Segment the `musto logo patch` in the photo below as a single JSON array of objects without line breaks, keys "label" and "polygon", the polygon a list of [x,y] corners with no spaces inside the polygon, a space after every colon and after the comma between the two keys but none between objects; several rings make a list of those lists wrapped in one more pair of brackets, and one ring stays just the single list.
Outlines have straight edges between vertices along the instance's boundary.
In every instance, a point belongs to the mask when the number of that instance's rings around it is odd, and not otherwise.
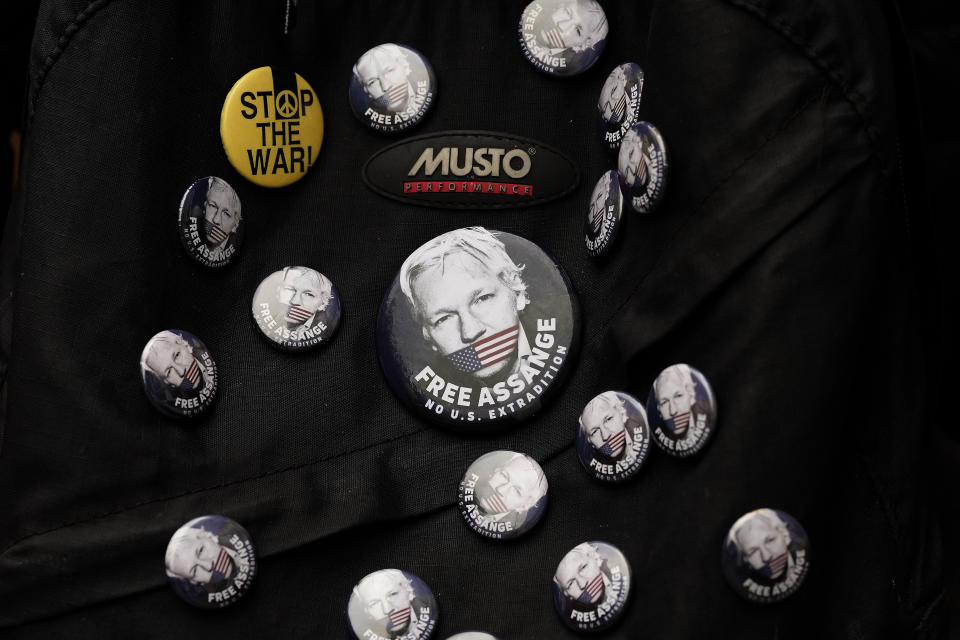
[{"label": "musto logo patch", "polygon": [[456,209],[493,209],[534,205],[561,197],[575,189],[579,182],[579,171],[576,165],[561,152],[541,142],[507,134],[475,131],[446,131],[410,138],[382,149],[369,158],[363,169],[363,178],[368,187],[380,194],[409,204]]}]

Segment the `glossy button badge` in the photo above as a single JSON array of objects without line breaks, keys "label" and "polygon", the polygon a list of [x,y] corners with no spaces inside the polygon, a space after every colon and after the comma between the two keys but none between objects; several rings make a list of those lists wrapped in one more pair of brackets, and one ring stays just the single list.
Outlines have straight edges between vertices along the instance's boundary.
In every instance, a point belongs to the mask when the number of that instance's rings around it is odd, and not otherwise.
[{"label": "glossy button badge", "polygon": [[648,213],[654,209],[662,199],[667,181],[668,161],[666,146],[659,131],[650,123],[641,121],[629,129],[623,137],[618,156],[618,170],[622,190],[630,207],[640,213]]},{"label": "glossy button badge", "polygon": [[777,509],[761,508],[743,515],[732,526],[724,542],[721,564],[724,575],[732,588],[740,595],[750,601],[761,603],[772,603],[785,599],[799,589],[807,575],[810,565],[810,553],[808,537],[804,529],[791,515]]},{"label": "glossy button badge", "polygon": [[717,411],[715,398],[711,387],[702,373],[686,364],[676,364],[664,369],[654,382],[647,400],[647,411],[653,436],[661,449],[674,456],[683,457],[693,455],[702,449],[711,437],[715,426]]},{"label": "glossy button badge", "polygon": [[557,567],[553,581],[553,598],[556,611],[566,625],[576,631],[601,631],[610,627],[622,616],[630,590],[631,572],[628,562],[620,550],[607,542],[593,541],[579,544],[566,554]]},{"label": "glossy button badge", "polygon": [[644,464],[650,447],[650,432],[644,407],[637,399],[626,393],[618,391],[606,391],[596,396],[588,402],[578,420],[576,447],[579,460],[587,471],[599,480],[617,482],[625,480],[636,474]]},{"label": "glossy button badge", "polygon": [[498,640],[498,638],[488,633],[476,631],[469,631],[456,634],[446,639],[449,640]]},{"label": "glossy button badge", "polygon": [[227,95],[221,112],[220,129],[222,143],[229,161],[242,176],[259,185],[269,187],[280,187],[288,185],[302,178],[317,159],[324,135],[324,122],[322,110],[314,90],[300,74],[272,67],[260,67],[249,72],[239,79]]},{"label": "glossy button badge", "polygon": [[548,74],[560,76],[574,76],[587,70],[595,63],[603,51],[608,33],[608,23],[602,7],[593,0],[533,0],[524,10],[520,18],[519,29],[520,44],[525,58],[537,69]]},{"label": "glossy button badge", "polygon": [[604,143],[612,150],[618,149],[625,134],[639,120],[639,106],[643,88],[644,76],[642,69],[636,63],[624,63],[614,68],[607,78],[602,88],[598,103],[599,126],[603,136]]},{"label": "glossy button badge", "polygon": [[383,569],[367,575],[354,587],[348,605],[348,619],[350,628],[358,640],[392,639],[405,640],[424,640],[432,636],[438,620],[438,607],[432,591],[421,579],[414,574],[396,569]]},{"label": "glossy button badge", "polygon": [[252,303],[253,318],[262,334],[275,346],[283,350],[298,351],[311,349],[329,341],[338,328],[341,315],[341,303],[337,289],[325,275],[311,268],[300,266],[290,266],[275,272],[266,277],[256,289]]},{"label": "glossy button badge", "polygon": [[164,414],[175,417],[190,417],[198,415],[207,409],[214,401],[218,385],[217,367],[207,347],[197,338],[190,333],[182,330],[164,330],[152,337],[144,347],[140,361],[142,380],[147,397],[154,406]]},{"label": "glossy button badge", "polygon": [[377,324],[378,357],[388,382],[398,397],[423,416],[453,428],[479,430],[516,423],[538,412],[571,367],[578,329],[578,310],[571,285],[557,264],[533,242],[514,235],[473,226],[448,232],[420,246],[404,261],[381,306]]},{"label": "glossy button badge", "polygon": [[240,598],[249,588],[256,574],[256,556],[248,533],[240,524],[226,517],[218,515],[207,515],[190,520],[174,533],[168,544],[165,556],[165,570],[172,588],[183,599],[189,603],[202,608],[218,608],[228,606]]},{"label": "glossy button badge", "polygon": [[387,132],[399,132],[414,126],[420,122],[431,108],[436,98],[437,81],[430,63],[421,53],[407,46],[391,43],[385,43],[372,48],[364,53],[354,65],[349,87],[349,102],[356,117],[373,130]]},{"label": "glossy button badge", "polygon": [[596,184],[591,195],[586,219],[584,225],[584,236],[586,248],[589,255],[593,257],[601,257],[609,253],[618,234],[622,221],[623,199],[619,183],[619,178],[616,171],[611,170],[603,174]]},{"label": "glossy button badge", "polygon": [[532,458],[524,454],[511,451],[494,451],[481,456],[469,466],[459,486],[458,505],[461,513],[470,528],[484,537],[500,540],[515,538],[530,530],[541,518],[546,508],[548,493],[548,482],[540,465]]},{"label": "glossy button badge", "polygon": [[195,181],[185,192],[180,204],[179,219],[180,238],[188,254],[197,262],[208,267],[221,267],[230,263],[234,258],[242,242],[244,229],[240,200],[235,190],[224,179],[210,176]]}]

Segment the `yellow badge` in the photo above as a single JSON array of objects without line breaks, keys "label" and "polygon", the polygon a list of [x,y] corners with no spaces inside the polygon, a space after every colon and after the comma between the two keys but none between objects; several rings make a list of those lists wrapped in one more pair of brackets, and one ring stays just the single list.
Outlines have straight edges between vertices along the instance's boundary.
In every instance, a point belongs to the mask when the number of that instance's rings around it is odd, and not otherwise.
[{"label": "yellow badge", "polygon": [[271,67],[260,67],[247,73],[237,81],[226,97],[221,114],[220,129],[222,142],[228,159],[239,173],[256,184],[269,187],[287,186],[303,177],[317,158],[323,137],[323,113],[314,90],[299,74]]}]

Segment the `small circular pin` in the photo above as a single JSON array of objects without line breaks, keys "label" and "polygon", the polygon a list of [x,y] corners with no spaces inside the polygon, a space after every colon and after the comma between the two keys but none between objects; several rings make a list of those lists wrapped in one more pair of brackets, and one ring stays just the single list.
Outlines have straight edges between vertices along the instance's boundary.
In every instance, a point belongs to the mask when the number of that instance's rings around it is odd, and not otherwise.
[{"label": "small circular pin", "polygon": [[513,539],[531,530],[541,518],[546,508],[548,493],[548,482],[540,465],[532,458],[524,454],[511,451],[493,451],[479,457],[468,468],[459,486],[458,495],[458,504],[461,514],[472,530],[485,537],[497,540]]},{"label": "small circular pin", "polygon": [[423,244],[406,259],[381,304],[377,325],[377,349],[381,367],[393,391],[415,412],[444,426],[475,431],[519,422],[537,413],[556,389],[572,366],[579,319],[574,290],[558,265],[536,244],[512,234],[473,227],[450,231]]},{"label": "small circular pin", "polygon": [[165,569],[170,584],[179,597],[187,602],[198,607],[210,609],[225,607],[238,600],[249,588],[256,574],[256,556],[249,534],[241,525],[229,518],[218,515],[208,515],[193,519],[182,526],[172,535],[165,552]]},{"label": "small circular pin", "polygon": [[439,613],[436,600],[430,588],[417,575],[396,569],[382,569],[367,575],[354,587],[348,605],[348,619],[350,628],[358,640],[369,640],[373,638],[408,640],[424,640],[431,637],[436,627]]},{"label": "small circular pin", "polygon": [[724,542],[721,565],[725,577],[732,588],[745,599],[760,603],[773,603],[787,598],[799,589],[807,575],[810,565],[810,550],[807,534],[798,521],[786,512],[768,508],[761,508],[743,515],[732,526]]},{"label": "small circular pin", "polygon": [[371,129],[390,133],[403,131],[416,125],[425,117],[436,99],[437,80],[429,61],[419,52],[410,47],[393,43],[385,43],[372,48],[360,56],[353,68],[349,88],[349,102],[356,117]]},{"label": "small circular pin", "polygon": [[683,457],[695,454],[704,447],[712,435],[715,427],[717,409],[713,390],[704,375],[696,369],[685,364],[675,364],[663,370],[653,383],[647,402],[647,413],[654,438],[662,450],[674,456]]},{"label": "small circular pin", "polygon": [[153,336],[144,347],[140,361],[142,380],[147,397],[154,406],[164,414],[175,417],[190,417],[198,415],[207,409],[214,401],[218,385],[217,366],[204,343],[185,330],[164,330]]},{"label": "small circular pin", "polygon": [[186,191],[181,201],[179,215],[179,225],[181,242],[190,257],[202,265],[215,268],[225,266],[233,260],[242,242],[244,229],[240,199],[234,189],[224,179],[211,176],[196,180]]},{"label": "small circular pin", "polygon": [[639,213],[650,213],[662,200],[668,175],[668,157],[665,143],[659,131],[650,123],[641,121],[634,125],[624,134],[618,156],[618,171],[622,190],[629,206]]},{"label": "small circular pin", "polygon": [[586,219],[584,223],[584,236],[586,248],[589,255],[593,257],[601,257],[609,253],[615,241],[622,223],[622,216],[623,198],[620,187],[618,173],[612,170],[603,174],[596,184],[591,195]]},{"label": "small circular pin", "polygon": [[614,482],[627,480],[638,472],[645,462],[650,446],[650,432],[644,407],[637,399],[626,393],[618,391],[606,391],[592,398],[585,407],[579,418],[576,440],[576,447],[579,460],[587,471],[599,480]]},{"label": "small circular pin", "polygon": [[600,631],[610,628],[623,615],[630,589],[631,571],[628,562],[620,550],[607,542],[593,541],[579,544],[566,554],[557,567],[553,581],[553,596],[555,609],[565,625],[576,631]]},{"label": "small circular pin", "polygon": [[325,275],[309,267],[288,266],[267,276],[256,289],[252,303],[253,318],[259,330],[273,345],[283,350],[298,351],[311,349],[329,341],[337,330],[341,315],[341,302],[337,289]]},{"label": "small circular pin", "polygon": [[256,184],[267,187],[281,187],[291,184],[304,176],[317,159],[323,139],[324,127],[323,113],[315,92],[303,77],[291,71],[265,66],[248,72],[237,81],[226,96],[221,113],[220,126],[221,140],[228,159],[238,173]]},{"label": "small circular pin", "polygon": [[598,103],[598,112],[599,126],[605,144],[612,150],[618,149],[626,133],[639,119],[639,108],[644,80],[643,70],[637,64],[628,62],[615,67],[608,76],[602,88]]},{"label": "small circular pin", "polygon": [[600,4],[593,0],[536,0],[526,6],[521,15],[518,31],[521,47],[525,57],[535,68],[547,74],[565,77],[583,73],[595,63],[603,51],[608,33],[608,24],[606,16]]},{"label": "small circular pin", "polygon": [[449,637],[445,640],[499,640],[498,638],[488,633],[476,631],[469,631],[465,632],[462,632]]}]

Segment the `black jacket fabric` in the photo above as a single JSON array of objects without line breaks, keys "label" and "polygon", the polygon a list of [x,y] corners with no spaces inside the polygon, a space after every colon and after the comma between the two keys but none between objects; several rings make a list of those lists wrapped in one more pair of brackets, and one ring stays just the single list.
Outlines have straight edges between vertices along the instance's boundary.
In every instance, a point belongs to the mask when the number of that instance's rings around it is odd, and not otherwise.
[{"label": "black jacket fabric", "polygon": [[[606,540],[623,550],[634,572],[628,611],[608,638],[932,638],[944,633],[941,552],[921,449],[939,409],[931,404],[927,222],[911,187],[912,154],[895,17],[881,3],[754,0],[657,0],[603,3],[611,26],[606,51],[592,70],[567,80],[543,76],[522,58],[516,28],[525,2],[300,2],[290,34],[284,35],[286,3],[49,1],[41,7],[34,43],[21,185],[4,233],[0,330],[5,376],[0,466],[0,635],[7,637],[347,637],[346,607],[353,585],[372,570],[396,566],[430,584],[440,604],[438,638],[481,628],[501,638],[572,638],[551,608],[551,578],[562,555],[582,541]],[[431,424],[404,408],[384,381],[375,356],[375,324],[381,298],[409,252],[443,231],[474,225],[516,233],[537,242],[565,268],[579,297],[581,322],[579,360],[558,396],[536,417],[508,431],[466,436]],[[359,169],[371,154],[397,139],[369,131],[350,114],[346,83],[358,55],[382,41],[407,44],[426,54],[438,77],[438,99],[426,121],[407,135],[453,129],[502,131],[543,141],[572,157],[582,171],[579,188],[559,201],[523,209],[467,211],[422,208],[385,199],[363,186]],[[682,461],[654,449],[642,473],[623,485],[602,485],[582,470],[573,447],[579,413],[592,396],[612,388],[643,398],[663,367],[686,361],[708,376],[719,404],[717,432],[703,452]],[[319,159],[304,179],[280,190],[257,187],[232,170],[220,145],[219,116],[224,96],[241,74],[265,64],[293,68],[314,86],[327,128]],[[596,130],[596,100],[608,71],[628,60],[645,69],[641,115],[659,128],[670,147],[671,173],[664,203],[648,217],[629,212],[614,254],[602,263],[588,258],[581,234],[592,184],[615,163]],[[185,521],[208,512],[230,516],[249,530],[260,558],[257,581],[242,601],[219,613],[192,609],[167,587],[162,561],[168,538]],[[812,545],[807,583],[789,600],[769,607],[747,603],[726,585],[720,567],[723,539],[738,516],[759,506],[783,509],[803,523]],[[458,481],[472,460],[495,448],[522,451],[541,461],[550,484],[550,504],[539,526],[515,542],[493,542],[472,534],[455,507]],[[285,265],[316,267],[337,284],[345,313],[336,338],[320,351],[292,355],[271,349],[252,323],[250,299],[262,278]],[[205,342],[219,366],[219,400],[206,417],[186,423],[166,419],[146,401],[138,375],[139,351],[153,334],[167,328],[188,330]],[[192,263],[177,240],[177,204],[191,181],[209,174],[227,179],[241,198],[247,235],[236,263],[216,272]]]}]

